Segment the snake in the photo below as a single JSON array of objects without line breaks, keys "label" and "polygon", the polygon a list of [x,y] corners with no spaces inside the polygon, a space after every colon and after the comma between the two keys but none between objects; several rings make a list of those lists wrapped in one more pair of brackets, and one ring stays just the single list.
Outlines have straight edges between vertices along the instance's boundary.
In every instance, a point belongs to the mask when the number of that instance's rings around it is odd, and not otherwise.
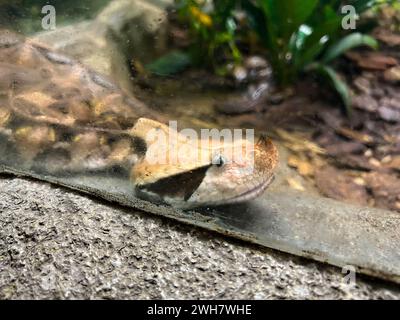
[{"label": "snake", "polygon": [[272,181],[278,161],[278,150],[271,140],[262,135],[256,139],[240,138],[233,141],[200,137],[190,138],[176,128],[171,128],[168,116],[148,107],[131,93],[119,87],[112,79],[85,66],[77,60],[55,50],[43,43],[7,30],[0,30],[0,166],[40,177],[106,173],[126,178],[132,187],[132,196],[177,207],[192,207],[221,205],[249,201],[262,194]]}]

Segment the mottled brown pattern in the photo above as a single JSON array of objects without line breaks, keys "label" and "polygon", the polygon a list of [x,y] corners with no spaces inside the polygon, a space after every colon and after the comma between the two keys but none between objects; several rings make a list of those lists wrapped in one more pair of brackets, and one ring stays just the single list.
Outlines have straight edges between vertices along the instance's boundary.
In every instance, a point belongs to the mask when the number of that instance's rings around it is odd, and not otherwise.
[{"label": "mottled brown pattern", "polygon": [[125,131],[133,127],[138,118],[143,117],[157,118],[158,116],[137,100],[122,93],[120,89],[109,80],[68,57],[52,51],[43,45],[4,30],[0,32],[0,133],[10,142],[18,142],[9,144],[8,152],[15,151],[19,154],[12,159],[21,161],[27,166],[43,164],[47,157],[53,157],[56,153],[59,161],[47,161],[52,164],[51,172],[103,168],[114,164],[131,163],[130,157],[134,144]]}]

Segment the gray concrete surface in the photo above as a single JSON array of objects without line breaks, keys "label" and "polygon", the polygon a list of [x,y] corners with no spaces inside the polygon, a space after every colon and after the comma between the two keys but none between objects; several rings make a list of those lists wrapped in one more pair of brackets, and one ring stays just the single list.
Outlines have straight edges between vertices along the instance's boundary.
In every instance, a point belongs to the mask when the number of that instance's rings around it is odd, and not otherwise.
[{"label": "gray concrete surface", "polygon": [[200,298],[243,299],[291,298],[300,299],[400,299],[400,288],[392,284],[357,275],[356,285],[352,287],[342,282],[343,275],[340,269],[251,245],[144,213],[114,205],[62,188],[45,183],[4,176],[0,176],[0,299],[88,299],[147,299],[151,298],[174,299]]}]

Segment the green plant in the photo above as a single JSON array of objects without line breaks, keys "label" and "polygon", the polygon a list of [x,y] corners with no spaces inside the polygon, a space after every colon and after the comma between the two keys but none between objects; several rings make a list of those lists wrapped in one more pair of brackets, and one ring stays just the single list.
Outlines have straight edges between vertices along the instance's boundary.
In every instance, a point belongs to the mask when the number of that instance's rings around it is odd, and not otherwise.
[{"label": "green plant", "polygon": [[[248,1],[244,0],[241,5],[247,11],[252,27],[257,31],[262,42],[268,49],[269,58],[274,68],[275,77],[280,85],[286,86],[295,82],[301,73],[308,72],[316,72],[326,77],[341,96],[344,104],[349,113],[351,104],[349,91],[346,85],[330,65],[333,60],[348,50],[363,45],[377,48],[377,43],[372,37],[355,32],[346,32],[342,27],[343,14],[341,13],[342,1],[334,0],[285,0],[281,1],[263,0]],[[357,15],[383,1],[367,0],[352,0],[345,3],[353,6]]]},{"label": "green plant", "polygon": [[237,35],[236,31],[237,27],[233,14],[233,10],[237,4],[237,0],[175,0],[175,5],[180,23],[184,25],[190,40],[190,46],[185,50],[173,50],[167,53],[155,61],[145,66],[148,71],[152,73],[164,76],[171,75],[179,72],[191,65],[200,66],[204,68],[211,67],[214,72],[223,76],[226,71],[226,63],[233,62],[239,64],[242,59],[242,55],[236,44],[236,39]]},{"label": "green plant", "polygon": [[217,71],[221,57],[227,61],[233,61],[237,63],[241,61],[241,54],[236,45],[235,33],[236,29],[236,24],[232,12],[236,4],[234,0],[216,0],[212,1],[200,0],[177,0],[178,13],[181,21],[187,24],[192,44],[189,49],[189,52],[194,64],[205,66],[212,66]]},{"label": "green plant", "polygon": [[[378,45],[376,40],[371,37],[352,30],[344,30],[342,23],[344,18],[351,18],[356,19],[363,12],[384,3],[392,4],[394,0],[259,0],[176,0],[180,20],[186,24],[190,34],[191,44],[187,52],[178,54],[175,52],[170,56],[163,57],[163,63],[156,62],[154,70],[161,70],[164,65],[166,73],[173,73],[175,69],[180,70],[190,63],[204,67],[212,67],[214,71],[220,74],[227,62],[240,63],[242,55],[237,45],[239,39],[242,35],[244,29],[238,28],[235,16],[235,11],[239,10],[245,13],[247,24],[251,32],[258,34],[261,44],[265,49],[274,71],[276,81],[282,87],[294,84],[302,74],[312,72],[323,76],[338,92],[348,112],[351,113],[351,102],[349,90],[346,84],[332,67],[332,62],[343,53],[353,48],[364,45],[375,49]],[[344,15],[341,11],[343,5],[352,5],[356,11]]]}]

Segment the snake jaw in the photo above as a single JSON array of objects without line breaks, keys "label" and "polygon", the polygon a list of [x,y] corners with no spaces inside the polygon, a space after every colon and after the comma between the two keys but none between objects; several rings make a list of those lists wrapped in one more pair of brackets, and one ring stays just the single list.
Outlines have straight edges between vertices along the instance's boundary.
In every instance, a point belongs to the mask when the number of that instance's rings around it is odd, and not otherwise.
[{"label": "snake jaw", "polygon": [[209,168],[202,182],[197,189],[187,201],[187,205],[194,206],[213,205],[219,205],[243,202],[251,200],[261,195],[274,179],[274,170],[278,162],[278,153],[276,148],[271,141],[262,137],[254,146],[249,144],[249,142],[245,140],[241,142],[242,146],[247,152],[242,160],[236,161],[233,159],[228,163],[220,167],[215,165]]},{"label": "snake jaw", "polygon": [[[135,166],[136,183],[138,195],[159,202],[164,202],[176,207],[185,208],[204,206],[212,206],[242,202],[250,200],[262,194],[273,180],[273,173],[278,161],[278,151],[269,139],[261,138],[255,145],[246,140],[241,140],[234,145],[226,144],[217,150],[208,150],[209,156],[208,162],[198,162],[198,166],[194,166],[193,158],[189,157],[189,163],[184,162],[179,165],[169,164],[148,166],[143,163]],[[172,175],[165,175],[165,172],[176,172]],[[219,160],[214,163],[215,158]],[[155,180],[157,176],[161,177]]]}]

